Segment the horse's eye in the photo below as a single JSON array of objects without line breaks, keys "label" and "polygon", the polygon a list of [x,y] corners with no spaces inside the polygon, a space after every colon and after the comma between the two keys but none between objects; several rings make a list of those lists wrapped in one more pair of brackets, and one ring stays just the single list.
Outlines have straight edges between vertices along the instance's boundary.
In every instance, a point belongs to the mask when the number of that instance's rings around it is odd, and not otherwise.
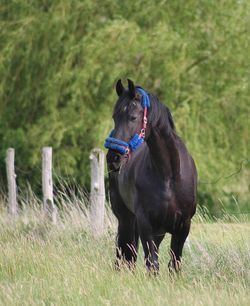
[{"label": "horse's eye", "polygon": [[134,121],[138,118],[136,116],[132,115],[130,115],[129,118],[130,121]]}]

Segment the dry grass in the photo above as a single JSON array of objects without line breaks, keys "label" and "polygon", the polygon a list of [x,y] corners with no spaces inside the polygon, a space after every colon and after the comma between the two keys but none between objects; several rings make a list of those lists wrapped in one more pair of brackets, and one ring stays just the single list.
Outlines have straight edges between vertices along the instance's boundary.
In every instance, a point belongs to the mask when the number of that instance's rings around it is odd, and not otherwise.
[{"label": "dry grass", "polygon": [[113,268],[116,221],[107,209],[105,235],[97,240],[92,238],[89,228],[88,211],[84,194],[76,197],[62,193],[59,197],[62,208],[57,226],[52,226],[42,218],[38,199],[30,192],[23,199],[23,209],[15,223],[11,222],[2,207],[0,223],[0,304],[5,305],[229,305],[249,305],[250,297],[249,291],[250,283],[250,227],[248,221],[235,219],[229,223],[227,219],[212,222],[199,214],[195,218],[189,240],[184,251],[182,274],[178,277],[170,277],[167,269],[169,241],[169,236],[162,244],[160,255],[161,272],[158,277],[150,277],[144,268],[142,251],[140,247],[137,269],[134,273],[126,270],[117,273]]}]

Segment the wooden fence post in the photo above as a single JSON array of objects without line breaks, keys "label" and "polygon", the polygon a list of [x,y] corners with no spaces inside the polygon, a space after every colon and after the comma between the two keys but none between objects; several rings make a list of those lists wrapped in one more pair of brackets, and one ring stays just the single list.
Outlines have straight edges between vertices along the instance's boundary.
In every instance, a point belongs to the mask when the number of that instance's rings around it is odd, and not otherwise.
[{"label": "wooden fence post", "polygon": [[17,215],[18,211],[17,195],[16,178],[14,163],[15,155],[15,151],[12,147],[7,150],[6,163],[7,178],[8,186],[8,208],[10,216],[15,219]]},{"label": "wooden fence post", "polygon": [[52,169],[52,148],[50,147],[44,147],[42,150],[42,179],[43,201],[43,207],[45,215],[47,215],[51,220],[53,224],[56,224],[57,218],[57,209],[54,203],[53,196],[53,190]]},{"label": "wooden fence post", "polygon": [[104,220],[105,198],[104,175],[104,152],[100,149],[96,148],[91,151],[90,157],[91,165],[91,183],[90,206],[90,219],[92,231],[94,236],[97,237],[102,235],[104,230]]}]

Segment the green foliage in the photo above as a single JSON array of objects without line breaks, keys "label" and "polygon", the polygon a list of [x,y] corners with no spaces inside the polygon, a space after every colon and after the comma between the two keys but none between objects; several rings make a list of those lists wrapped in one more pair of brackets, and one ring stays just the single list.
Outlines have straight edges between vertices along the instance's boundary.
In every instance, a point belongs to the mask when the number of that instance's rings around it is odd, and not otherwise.
[{"label": "green foliage", "polygon": [[[5,150],[11,146],[16,148],[17,174],[33,183],[40,181],[41,146],[52,145],[54,150],[54,166],[57,173],[72,176],[87,187],[89,180],[89,151],[96,146],[102,146],[105,138],[112,127],[111,112],[116,99],[113,86],[118,78],[130,78],[147,89],[156,93],[172,110],[179,133],[185,141],[197,164],[200,182],[199,188],[200,202],[215,211],[221,203],[234,211],[239,209],[231,195],[244,207],[249,199],[250,170],[248,157],[250,146],[249,138],[250,124],[249,82],[250,44],[248,12],[250,8],[249,0],[227,1],[204,0],[199,2],[193,0],[183,1],[110,1],[74,0],[70,1],[54,0],[20,0],[12,1],[2,0],[0,6],[0,137],[1,141],[0,156],[0,171],[4,173]],[[230,175],[242,168],[237,175]]]}]

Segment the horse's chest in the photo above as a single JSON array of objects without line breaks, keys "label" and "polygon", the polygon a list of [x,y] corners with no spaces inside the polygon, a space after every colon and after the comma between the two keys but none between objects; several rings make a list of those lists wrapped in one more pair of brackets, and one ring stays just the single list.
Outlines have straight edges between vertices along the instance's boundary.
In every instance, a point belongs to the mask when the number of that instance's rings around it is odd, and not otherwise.
[{"label": "horse's chest", "polygon": [[118,181],[119,191],[122,198],[127,207],[133,212],[139,208],[148,210],[152,210],[152,209],[156,212],[158,209],[163,210],[161,209],[167,210],[171,203],[173,199],[173,187],[170,179],[168,180],[159,180],[159,178],[149,177],[145,176],[145,177],[138,176],[132,179],[127,174],[120,176]]},{"label": "horse's chest", "polygon": [[124,176],[120,176],[120,177],[118,180],[118,187],[120,195],[124,203],[128,208],[131,212],[134,212],[134,205],[135,191],[133,182],[132,182],[125,177]]}]

